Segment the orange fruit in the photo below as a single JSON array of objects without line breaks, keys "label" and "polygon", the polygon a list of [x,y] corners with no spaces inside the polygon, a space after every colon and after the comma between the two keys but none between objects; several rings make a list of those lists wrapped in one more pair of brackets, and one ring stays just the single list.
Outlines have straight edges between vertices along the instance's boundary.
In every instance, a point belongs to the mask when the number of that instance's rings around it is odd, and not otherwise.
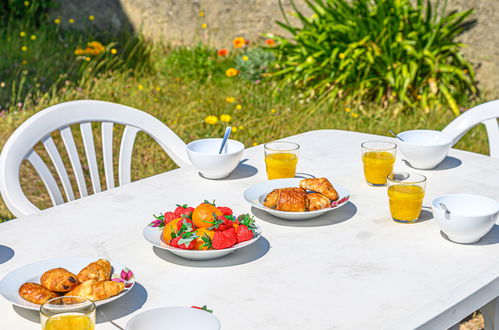
[{"label": "orange fruit", "polygon": [[163,238],[163,240],[167,243],[169,243],[172,238],[172,233],[178,232],[177,231],[178,222],[182,220],[182,218],[178,218],[171,221],[168,224],[167,223],[163,229],[163,234],[162,232]]},{"label": "orange fruit", "polygon": [[223,215],[221,211],[217,208],[211,204],[203,203],[195,208],[192,214],[192,218],[194,225],[200,228],[207,228],[213,225],[214,220],[215,220],[214,216],[218,217]]},{"label": "orange fruit", "polygon": [[215,233],[215,231],[204,228],[199,228],[194,232],[200,237],[196,238],[194,248],[196,250],[206,250],[209,248],[206,246],[201,246],[205,243],[202,238],[206,235],[210,237],[212,240]]}]

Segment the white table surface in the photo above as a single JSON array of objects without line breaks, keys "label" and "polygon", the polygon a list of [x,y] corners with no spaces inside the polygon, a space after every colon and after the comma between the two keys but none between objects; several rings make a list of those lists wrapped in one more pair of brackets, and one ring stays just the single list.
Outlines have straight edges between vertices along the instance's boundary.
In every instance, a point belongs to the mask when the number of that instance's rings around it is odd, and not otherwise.
[{"label": "white table surface", "polygon": [[[286,222],[252,208],[243,200],[243,191],[252,184],[266,180],[262,145],[246,150],[243,159],[249,159],[226,180],[202,179],[192,167],[171,171],[0,225],[0,278],[18,267],[45,259],[74,256],[105,257],[129,266],[135,272],[137,284],[126,296],[98,309],[98,329],[117,329],[106,320],[112,319],[123,328],[130,318],[143,310],[164,306],[208,305],[220,320],[224,329],[378,329],[447,328],[499,295],[499,230],[497,225],[479,243],[471,245],[455,244],[443,238],[429,211],[423,211],[423,217],[431,220],[413,224],[399,224],[391,220],[385,187],[369,187],[364,180],[360,155],[360,143],[369,140],[394,140],[389,138],[360,133],[321,129],[285,139],[301,144],[301,151],[297,171],[331,178],[351,191],[351,203],[316,219],[300,222]],[[152,215],[172,209],[178,204],[196,205],[206,199],[230,206],[237,213],[253,212],[264,236],[253,245],[218,260],[197,262],[180,259],[166,251],[154,248],[142,237],[142,230],[152,219]],[[406,166],[398,155],[394,170],[423,173],[429,179],[423,206],[430,206],[431,200],[441,194],[461,192],[475,193],[499,199],[499,159],[453,149],[446,160],[435,170],[415,170]],[[0,297],[0,329],[39,329],[36,312],[15,307]],[[14,256],[5,262],[11,248]]]}]

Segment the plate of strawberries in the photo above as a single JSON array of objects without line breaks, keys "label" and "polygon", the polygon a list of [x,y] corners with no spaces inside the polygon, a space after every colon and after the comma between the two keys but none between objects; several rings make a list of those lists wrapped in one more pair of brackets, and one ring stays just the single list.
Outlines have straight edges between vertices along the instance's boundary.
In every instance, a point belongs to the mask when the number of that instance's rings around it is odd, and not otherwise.
[{"label": "plate of strawberries", "polygon": [[225,256],[236,250],[254,243],[261,235],[261,228],[255,224],[254,218],[248,214],[235,215],[230,207],[218,206],[205,200],[204,202],[195,207],[191,207],[186,204],[182,205],[177,204],[176,208],[158,216],[154,215],[155,220],[143,229],[144,238],[154,245],[186,259],[195,260],[208,260]]}]

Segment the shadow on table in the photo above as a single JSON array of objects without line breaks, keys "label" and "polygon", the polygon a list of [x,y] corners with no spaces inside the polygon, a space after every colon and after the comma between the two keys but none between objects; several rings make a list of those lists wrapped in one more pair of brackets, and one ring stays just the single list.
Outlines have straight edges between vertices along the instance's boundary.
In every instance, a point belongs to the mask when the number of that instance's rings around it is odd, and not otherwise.
[{"label": "shadow on table", "polygon": [[343,222],[353,217],[357,212],[357,208],[352,202],[348,202],[342,207],[332,211],[326,213],[316,218],[305,220],[286,220],[275,217],[264,211],[256,208],[252,206],[251,212],[259,219],[273,224],[286,226],[297,227],[314,227],[331,225]]},{"label": "shadow on table", "polygon": [[472,246],[476,246],[489,245],[498,244],[499,242],[499,225],[494,225],[490,231],[476,243],[467,243],[469,244],[455,242],[449,239],[447,235],[442,231],[440,231],[440,233],[442,237],[450,242],[457,244]]},{"label": "shadow on table", "polygon": [[[97,308],[96,315],[96,323],[105,323],[128,315],[141,308],[147,299],[148,294],[144,287],[138,283],[135,284],[131,291],[125,295],[114,301]],[[33,322],[40,323],[39,311],[24,308],[13,305],[14,311],[23,318]]]},{"label": "shadow on table", "polygon": [[[432,169],[431,170],[431,171],[435,171],[444,170],[455,168],[461,165],[462,161],[459,159],[454,157],[448,156],[438,165],[438,166]],[[408,161],[404,159],[403,162],[408,166],[412,167]]]},{"label": "shadow on table", "polygon": [[418,223],[433,219],[433,215],[431,207],[425,206],[423,206],[419,217],[417,221]]},{"label": "shadow on table", "polygon": [[266,238],[262,236],[257,241],[250,245],[237,250],[230,254],[217,259],[198,261],[189,260],[181,258],[169,252],[169,251],[154,247],[153,248],[154,253],[160,258],[166,261],[182,266],[203,268],[218,267],[228,267],[248,263],[263,257],[270,249],[270,244]]},{"label": "shadow on table", "polygon": [[15,254],[14,250],[7,246],[1,245],[0,246],[0,264],[4,263],[11,259],[14,255]]},{"label": "shadow on table", "polygon": [[[243,159],[236,168],[228,177],[219,180],[235,180],[247,178],[255,175],[258,173],[258,169],[256,167],[249,165],[243,163],[249,159]],[[206,179],[200,172],[199,176]]]}]

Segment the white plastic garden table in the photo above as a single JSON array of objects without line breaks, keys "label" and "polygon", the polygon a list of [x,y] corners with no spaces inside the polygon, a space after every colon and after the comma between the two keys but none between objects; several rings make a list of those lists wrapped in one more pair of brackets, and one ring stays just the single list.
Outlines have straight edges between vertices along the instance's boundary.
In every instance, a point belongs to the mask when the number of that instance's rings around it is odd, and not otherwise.
[{"label": "white plastic garden table", "polygon": [[[118,329],[107,321],[111,319],[122,328],[131,317],[143,310],[164,306],[208,305],[220,320],[224,330],[266,329],[447,329],[486,303],[493,312],[495,299],[499,294],[499,230],[497,226],[477,244],[463,245],[452,243],[443,237],[428,208],[423,212],[422,219],[431,219],[415,224],[399,224],[391,220],[385,188],[369,187],[364,181],[360,156],[360,143],[369,140],[394,140],[386,137],[336,130],[320,130],[297,135],[286,139],[301,144],[298,172],[328,177],[351,190],[351,203],[320,218],[303,222],[287,222],[250,208],[243,198],[243,191],[252,184],[266,180],[262,146],[247,149],[243,157],[246,161],[228,179],[212,181],[203,178],[191,167],[168,172],[78,200],[0,225],[0,244],[15,251],[14,257],[0,265],[0,278],[20,266],[50,258],[76,256],[104,257],[126,264],[135,272],[137,284],[126,296],[98,309],[98,329]],[[238,213],[254,212],[264,236],[253,245],[218,260],[199,262],[184,260],[151,246],[142,236],[142,230],[152,219],[152,215],[174,208],[177,203],[196,205],[206,199],[230,206]],[[453,149],[446,160],[435,170],[415,170],[406,166],[398,155],[395,171],[413,171],[427,175],[428,181],[424,205],[429,207],[432,199],[441,194],[462,192],[475,193],[499,199],[499,159]],[[0,297],[0,329],[39,329],[36,312],[16,308]],[[0,247],[0,257],[8,249]]]}]

